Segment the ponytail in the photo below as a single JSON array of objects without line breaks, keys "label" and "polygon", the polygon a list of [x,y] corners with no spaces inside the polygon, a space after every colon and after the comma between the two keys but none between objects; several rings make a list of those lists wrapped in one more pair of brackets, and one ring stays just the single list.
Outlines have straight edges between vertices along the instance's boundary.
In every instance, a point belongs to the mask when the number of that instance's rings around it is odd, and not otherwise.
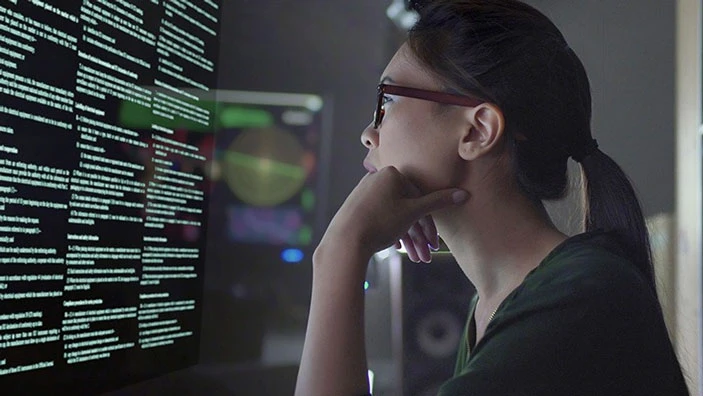
[{"label": "ponytail", "polygon": [[580,159],[582,174],[584,201],[584,227],[585,231],[600,229],[613,232],[617,237],[636,267],[644,276],[656,294],[656,288],[649,236],[639,201],[629,179],[613,159],[598,149],[594,150]]}]

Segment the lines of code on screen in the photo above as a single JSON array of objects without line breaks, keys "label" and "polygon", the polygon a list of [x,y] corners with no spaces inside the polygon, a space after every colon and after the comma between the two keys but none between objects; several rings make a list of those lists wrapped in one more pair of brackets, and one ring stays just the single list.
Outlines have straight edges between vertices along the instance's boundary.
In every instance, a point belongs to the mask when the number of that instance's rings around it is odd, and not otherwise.
[{"label": "lines of code on screen", "polygon": [[198,354],[208,190],[207,168],[212,154],[214,104],[220,11],[219,0],[85,0],[79,1],[11,0],[0,2],[0,388],[13,394],[48,389],[101,391],[194,364]]}]

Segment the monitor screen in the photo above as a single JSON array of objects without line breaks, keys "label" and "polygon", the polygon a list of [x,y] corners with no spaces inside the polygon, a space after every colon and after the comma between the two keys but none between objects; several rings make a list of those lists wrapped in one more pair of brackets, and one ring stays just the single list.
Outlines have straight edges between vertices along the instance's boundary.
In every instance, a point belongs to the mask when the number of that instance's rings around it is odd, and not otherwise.
[{"label": "monitor screen", "polygon": [[214,188],[212,207],[213,211],[220,213],[225,225],[217,229],[233,243],[263,245],[267,247],[278,246],[282,252],[288,247],[310,247],[319,231],[318,219],[320,211],[320,201],[324,194],[324,177],[321,173],[320,160],[326,147],[324,128],[324,102],[321,96],[311,94],[237,91],[219,91],[218,96],[220,123],[214,156],[219,172]]},{"label": "monitor screen", "polygon": [[[167,1],[107,0],[61,1],[39,0],[10,0],[0,3],[0,389],[32,394],[51,389],[72,393],[104,391],[195,364],[198,358],[205,237],[209,193],[208,166],[212,157],[214,108],[204,104],[216,82],[220,9],[219,0],[173,0]],[[135,114],[149,113],[150,124],[142,128],[128,124]]]}]

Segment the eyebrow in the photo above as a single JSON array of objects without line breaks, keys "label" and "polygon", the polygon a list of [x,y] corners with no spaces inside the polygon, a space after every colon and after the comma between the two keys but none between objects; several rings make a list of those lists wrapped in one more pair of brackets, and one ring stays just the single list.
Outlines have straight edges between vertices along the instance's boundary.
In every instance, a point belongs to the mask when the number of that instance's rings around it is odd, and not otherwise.
[{"label": "eyebrow", "polygon": [[395,82],[390,76],[385,76],[380,80],[380,84],[384,84],[388,82],[392,83],[396,83]]}]

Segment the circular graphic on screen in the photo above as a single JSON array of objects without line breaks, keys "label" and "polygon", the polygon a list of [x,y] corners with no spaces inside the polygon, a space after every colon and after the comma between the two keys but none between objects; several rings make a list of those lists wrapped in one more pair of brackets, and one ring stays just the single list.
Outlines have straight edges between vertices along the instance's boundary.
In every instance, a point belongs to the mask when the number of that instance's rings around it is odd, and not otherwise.
[{"label": "circular graphic on screen", "polygon": [[305,164],[305,152],[298,140],[292,133],[275,127],[246,129],[233,141],[224,153],[223,170],[224,179],[237,198],[248,204],[258,206],[273,206],[283,203],[299,192],[305,181],[307,174]]}]

